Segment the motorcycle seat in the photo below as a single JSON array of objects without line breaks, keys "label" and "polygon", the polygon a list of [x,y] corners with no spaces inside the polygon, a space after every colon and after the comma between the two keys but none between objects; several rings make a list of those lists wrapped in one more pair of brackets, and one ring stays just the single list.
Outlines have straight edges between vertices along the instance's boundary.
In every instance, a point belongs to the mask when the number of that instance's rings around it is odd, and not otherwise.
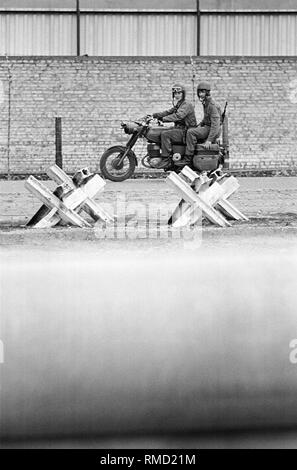
[{"label": "motorcycle seat", "polygon": [[[186,145],[185,142],[173,142],[173,145],[181,146],[185,146]],[[203,144],[206,140],[207,139],[200,139],[197,141],[197,145],[199,145]],[[218,138],[217,141],[219,140]]]}]

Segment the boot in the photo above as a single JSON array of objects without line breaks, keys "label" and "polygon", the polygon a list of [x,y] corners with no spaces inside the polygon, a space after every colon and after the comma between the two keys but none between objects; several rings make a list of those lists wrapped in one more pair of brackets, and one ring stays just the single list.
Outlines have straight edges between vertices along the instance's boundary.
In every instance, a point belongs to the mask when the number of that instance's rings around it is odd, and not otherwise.
[{"label": "boot", "polygon": [[165,169],[170,167],[171,165],[171,161],[169,157],[163,157],[161,161],[155,168],[158,169]]},{"label": "boot", "polygon": [[176,162],[175,161],[175,165],[180,166],[184,166],[189,165],[190,167],[192,160],[192,155],[185,155],[184,158]]}]

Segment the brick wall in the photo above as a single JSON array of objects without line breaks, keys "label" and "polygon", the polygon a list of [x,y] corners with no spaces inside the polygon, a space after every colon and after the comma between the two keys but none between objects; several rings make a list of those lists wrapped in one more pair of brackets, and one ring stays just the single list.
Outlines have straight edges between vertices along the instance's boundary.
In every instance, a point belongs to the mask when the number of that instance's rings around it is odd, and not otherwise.
[{"label": "brick wall", "polygon": [[[0,61],[0,173],[6,174],[9,160],[11,173],[43,173],[55,160],[55,116],[62,117],[63,139],[63,154],[64,170],[71,172],[86,165],[94,170],[103,151],[111,145],[126,141],[126,137],[120,129],[120,121],[126,118],[132,119],[171,106],[171,86],[175,81],[186,84],[189,98],[193,99],[193,83],[196,87],[199,80],[210,80],[213,84],[213,96],[221,104],[228,100],[229,129],[231,162],[231,168],[238,169],[297,168],[296,142],[297,138],[297,59],[293,57],[252,58],[248,57],[219,58],[213,57],[193,58],[192,63],[189,57],[136,57],[132,58],[82,57],[16,57],[7,59],[2,57]],[[197,117],[201,116],[201,104],[195,100]],[[8,134],[10,142],[8,150]]]}]

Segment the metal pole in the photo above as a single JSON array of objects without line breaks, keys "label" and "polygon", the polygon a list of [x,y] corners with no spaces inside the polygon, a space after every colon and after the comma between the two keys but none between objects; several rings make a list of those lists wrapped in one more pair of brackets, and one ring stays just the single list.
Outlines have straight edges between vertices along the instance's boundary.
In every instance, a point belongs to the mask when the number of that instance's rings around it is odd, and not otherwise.
[{"label": "metal pole", "polygon": [[200,56],[200,41],[201,23],[201,18],[200,5],[200,1],[198,0],[196,0],[196,7],[197,25],[197,56]]},{"label": "metal pole", "polygon": [[79,0],[76,0],[76,8],[77,26],[77,56],[80,56],[80,5]]},{"label": "metal pole", "polygon": [[63,168],[62,155],[62,130],[61,117],[56,117],[55,120],[55,140],[56,150],[55,161],[56,165],[60,167],[61,169]]}]

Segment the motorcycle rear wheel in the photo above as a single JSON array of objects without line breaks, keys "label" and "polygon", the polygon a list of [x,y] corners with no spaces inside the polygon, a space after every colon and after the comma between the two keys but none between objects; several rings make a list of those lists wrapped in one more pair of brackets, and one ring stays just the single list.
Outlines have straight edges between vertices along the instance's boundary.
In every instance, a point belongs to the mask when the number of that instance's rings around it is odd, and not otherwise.
[{"label": "motorcycle rear wheel", "polygon": [[120,182],[125,180],[131,177],[135,170],[136,163],[134,154],[130,151],[124,159],[121,165],[118,165],[118,161],[125,151],[125,147],[117,146],[118,147],[113,147],[105,151],[101,157],[99,166],[102,174],[105,178],[115,182]]}]

